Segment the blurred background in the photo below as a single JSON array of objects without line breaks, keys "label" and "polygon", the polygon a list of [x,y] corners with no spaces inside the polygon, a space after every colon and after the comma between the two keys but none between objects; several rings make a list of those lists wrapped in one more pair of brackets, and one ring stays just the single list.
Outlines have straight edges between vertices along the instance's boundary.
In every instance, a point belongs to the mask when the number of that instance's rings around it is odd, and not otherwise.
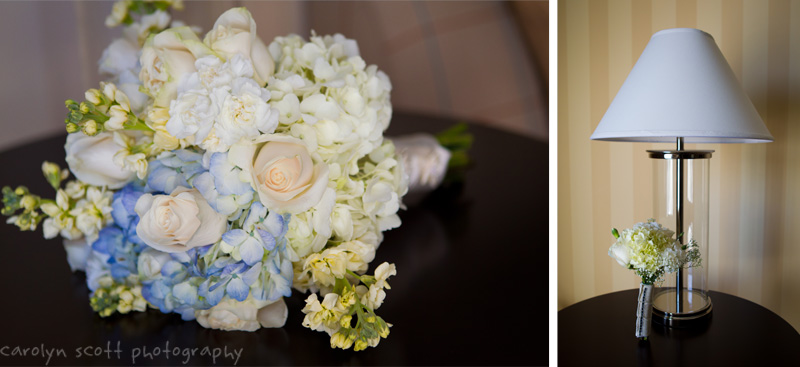
[{"label": "blurred background", "polygon": [[[230,7],[247,6],[256,21],[259,36],[268,45],[274,37],[294,33],[307,38],[313,29],[319,34],[341,33],[358,41],[362,56],[368,64],[376,64],[389,75],[393,85],[392,100],[395,111],[449,117],[485,125],[544,141],[548,138],[547,108],[548,76],[548,1],[491,2],[469,1],[314,2],[258,1],[185,1],[185,10],[173,12],[173,18],[209,30],[218,16]],[[63,132],[66,109],[63,103],[67,98],[82,99],[84,91],[97,86],[101,78],[97,70],[97,63],[103,51],[112,40],[121,36],[121,28],[106,29],[103,22],[111,10],[112,2],[80,1],[2,1],[0,5],[0,83],[0,128],[0,151],[35,141],[42,137]]]},{"label": "blurred background", "polygon": [[611,228],[628,228],[653,216],[653,162],[646,155],[646,149],[673,149],[674,145],[589,141],[591,135],[653,33],[666,28],[684,27],[699,28],[711,34],[775,139],[768,144],[687,144],[687,149],[712,149],[716,151],[710,161],[709,259],[705,263],[708,268],[708,288],[739,296],[764,306],[786,319],[796,330],[800,327],[800,210],[800,131],[800,2],[784,0],[757,1],[741,0],[559,0],[558,111],[558,234],[558,309],[585,299],[614,291],[638,287],[639,280],[633,272],[618,265],[607,253],[614,239],[610,233]]}]

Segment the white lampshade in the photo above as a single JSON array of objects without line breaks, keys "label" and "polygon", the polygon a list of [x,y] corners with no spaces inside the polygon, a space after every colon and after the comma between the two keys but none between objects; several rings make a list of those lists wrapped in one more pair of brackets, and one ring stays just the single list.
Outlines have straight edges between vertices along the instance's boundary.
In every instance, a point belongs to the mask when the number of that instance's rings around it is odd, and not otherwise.
[{"label": "white lampshade", "polygon": [[591,137],[596,140],[642,142],[674,142],[676,137],[684,137],[686,143],[746,143],[771,142],[773,138],[742,88],[711,35],[696,29],[678,28],[660,31],[654,34]]}]

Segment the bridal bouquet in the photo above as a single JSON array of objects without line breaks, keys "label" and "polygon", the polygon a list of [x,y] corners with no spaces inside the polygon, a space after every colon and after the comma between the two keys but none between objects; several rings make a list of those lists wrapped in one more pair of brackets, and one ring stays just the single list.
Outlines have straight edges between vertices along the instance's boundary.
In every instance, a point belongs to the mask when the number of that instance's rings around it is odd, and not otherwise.
[{"label": "bridal bouquet", "polygon": [[266,45],[256,34],[256,24],[246,8],[226,10],[204,36],[195,28],[171,21],[168,8],[181,6],[180,1],[117,1],[106,23],[111,26],[124,24],[124,36],[107,47],[98,65],[109,80],[86,92],[83,101],[68,100],[66,158],[69,170],[45,161],[41,170],[56,192],[54,201],[32,194],[25,187],[3,188],[3,214],[22,230],[35,230],[41,223],[46,238],[63,237],[71,268],[86,271],[91,307],[102,316],[156,308],[165,313],[175,312],[208,328],[251,331],[264,327],[283,327],[288,311],[283,299],[294,291],[309,292],[304,309],[304,327],[328,333],[332,347],[362,350],[388,336],[390,325],[375,313],[384,301],[395,266],[385,262],[367,274],[384,232],[401,225],[397,212],[407,189],[407,180],[392,142],[382,136],[391,119],[390,82],[386,75],[360,57],[356,42],[343,36],[278,37]]},{"label": "bridal bouquet", "polygon": [[633,228],[623,230],[621,234],[614,228],[611,232],[617,240],[610,248],[608,254],[624,267],[634,270],[641,280],[637,312],[636,337],[646,339],[649,335],[649,327],[652,310],[652,293],[653,285],[663,280],[663,275],[675,272],[684,267],[700,266],[701,262],[699,247],[693,239],[686,245],[681,245],[679,238],[673,238],[674,232],[662,226],[653,219],[647,221],[635,224]]}]

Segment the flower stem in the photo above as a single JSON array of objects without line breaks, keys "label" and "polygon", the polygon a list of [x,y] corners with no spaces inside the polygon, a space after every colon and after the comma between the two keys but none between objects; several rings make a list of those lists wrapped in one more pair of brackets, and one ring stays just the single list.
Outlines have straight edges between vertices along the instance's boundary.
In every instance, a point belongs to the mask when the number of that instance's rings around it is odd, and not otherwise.
[{"label": "flower stem", "polygon": [[145,124],[142,120],[137,118],[133,124],[127,125],[125,126],[125,130],[131,130],[146,131],[153,132],[154,130]]}]

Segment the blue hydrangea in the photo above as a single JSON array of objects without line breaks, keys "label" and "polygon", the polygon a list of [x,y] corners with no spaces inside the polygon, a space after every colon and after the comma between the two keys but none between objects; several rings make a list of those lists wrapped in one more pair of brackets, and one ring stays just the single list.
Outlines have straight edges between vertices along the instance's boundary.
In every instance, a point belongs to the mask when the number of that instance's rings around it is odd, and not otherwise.
[{"label": "blue hydrangea", "polygon": [[150,162],[146,190],[148,192],[156,192],[171,193],[176,187],[192,187],[191,182],[198,176],[207,170],[202,165],[203,154],[187,149],[182,149],[162,154],[158,159]]},{"label": "blue hydrangea", "polygon": [[139,221],[139,217],[135,210],[135,205],[139,198],[144,192],[144,186],[135,182],[125,186],[125,187],[115,193],[113,197],[112,208],[112,216],[116,225],[121,228],[130,241],[137,243],[142,243],[136,233],[136,227]]},{"label": "blue hydrangea", "polygon": [[232,253],[238,254],[244,264],[258,270],[249,270],[248,275],[257,277],[258,282],[252,291],[254,298],[261,300],[276,300],[282,296],[290,296],[293,277],[292,261],[300,260],[285,238],[290,216],[270,212],[261,204],[257,202],[252,204],[252,206],[240,229],[234,229],[223,234],[223,242],[233,248]]},{"label": "blue hydrangea", "polygon": [[108,256],[106,262],[112,278],[117,282],[122,283],[126,283],[128,276],[134,274],[138,274],[137,265],[138,255],[144,249],[146,245],[130,241],[124,230],[116,225],[111,225],[99,231],[98,238],[92,245],[92,251]]},{"label": "blue hydrangea", "polygon": [[138,182],[132,182],[114,194],[112,205],[112,216],[114,223],[104,228],[98,233],[98,237],[91,245],[91,252],[88,259],[86,272],[87,276],[87,284],[92,291],[96,290],[100,279],[106,276],[111,276],[115,282],[131,285],[138,282],[135,277],[129,277],[138,274],[138,256],[147,247],[136,234],[136,228],[139,218],[134,210],[136,202],[143,193],[144,186]]},{"label": "blue hydrangea", "polygon": [[197,176],[192,183],[217,212],[230,216],[233,220],[237,219],[253,200],[255,192],[248,183],[241,181],[239,177],[241,169],[228,161],[228,153],[214,153],[209,160],[209,170]]},{"label": "blue hydrangea", "polygon": [[169,254],[173,258],[162,266],[160,277],[143,282],[142,294],[145,299],[165,313],[173,312],[181,314],[184,320],[194,319],[194,310],[201,309],[207,309],[213,306],[198,296],[198,289],[205,280],[207,275],[198,260],[212,246],[193,248],[185,252]]},{"label": "blue hydrangea", "polygon": [[[227,163],[227,154],[213,154],[209,160],[208,171],[202,165],[202,155],[189,150],[178,150],[151,163],[151,172],[146,187],[141,184],[130,184],[117,192],[112,203],[114,223],[100,231],[98,239],[92,244],[92,254],[87,269],[87,281],[95,290],[100,277],[110,276],[117,282],[141,282],[143,297],[151,304],[166,313],[178,313],[186,320],[194,319],[194,311],[213,307],[226,297],[243,302],[250,295],[259,300],[273,300],[290,295],[293,276],[292,262],[300,260],[285,238],[290,216],[270,212],[258,201],[253,201],[254,193],[248,184],[239,181],[239,169]],[[134,209],[139,197],[145,192],[170,192],[179,186],[193,186],[204,195],[214,209],[234,217],[234,227],[223,235],[220,243],[191,249],[185,252],[165,254],[159,262],[160,272],[145,278],[130,276],[139,274],[138,259],[142,251],[148,247],[135,235],[139,218]],[[222,246],[227,246],[225,251],[220,250]]]},{"label": "blue hydrangea", "polygon": [[263,270],[259,273],[260,287],[257,287],[252,291],[254,299],[274,301],[282,297],[287,297],[291,295],[291,288],[293,280],[293,274],[292,258],[298,259],[292,248],[287,243],[286,239],[281,239],[274,250],[269,253],[263,267]]},{"label": "blue hydrangea", "polygon": [[222,299],[226,295],[233,299],[240,301],[244,301],[249,295],[251,287],[258,278],[261,267],[260,262],[251,267],[241,261],[225,266],[219,276],[210,276],[204,283],[199,290],[199,294],[204,297],[209,304],[214,305],[218,304]]}]

